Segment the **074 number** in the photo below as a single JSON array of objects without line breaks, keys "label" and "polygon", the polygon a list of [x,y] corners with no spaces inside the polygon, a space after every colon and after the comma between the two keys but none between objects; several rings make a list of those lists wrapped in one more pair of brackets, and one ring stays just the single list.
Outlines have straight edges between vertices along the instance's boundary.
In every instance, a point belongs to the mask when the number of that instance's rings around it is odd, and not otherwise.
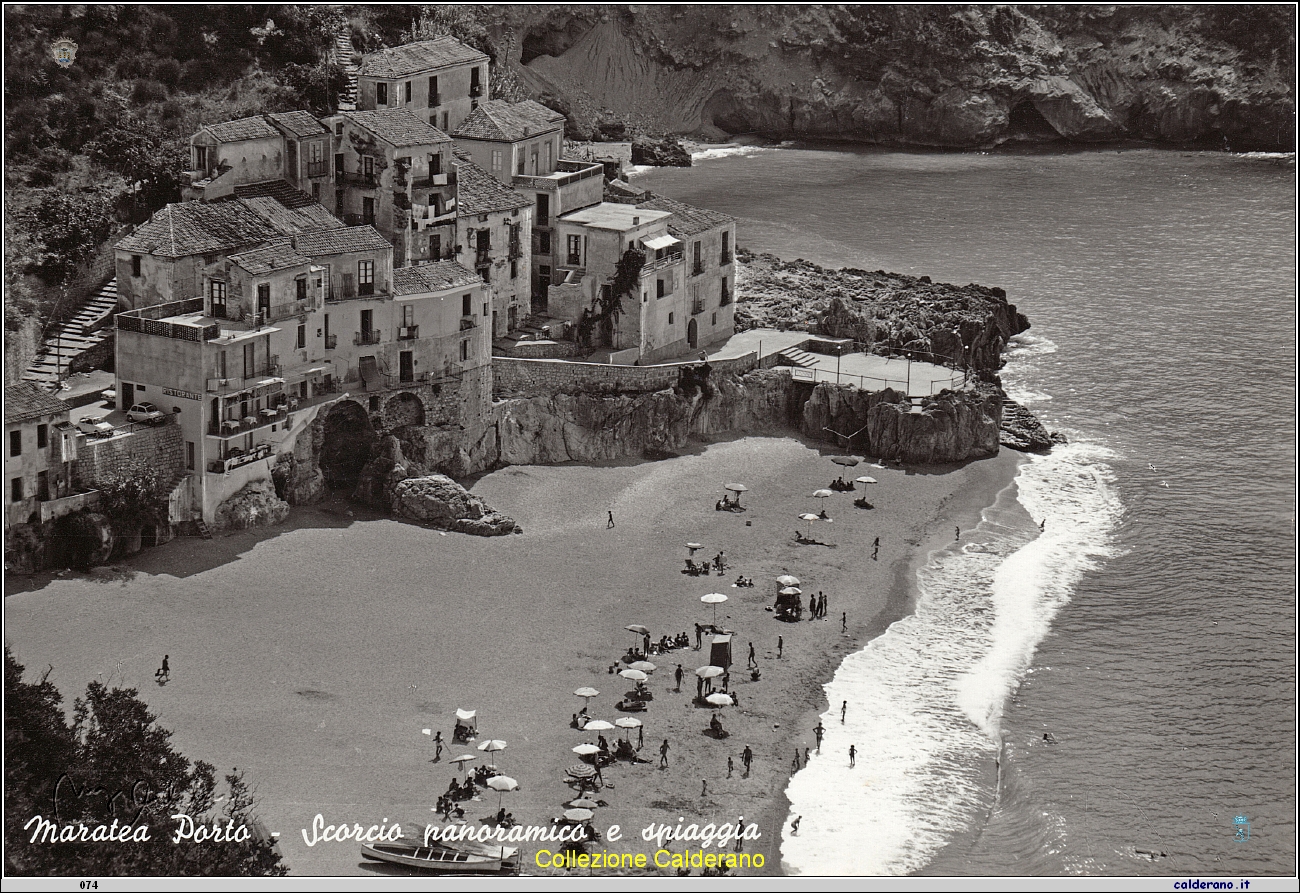
[{"label": "074 number", "polygon": [[98,890],[98,882],[95,880],[84,880],[80,882],[80,889],[85,890]]}]

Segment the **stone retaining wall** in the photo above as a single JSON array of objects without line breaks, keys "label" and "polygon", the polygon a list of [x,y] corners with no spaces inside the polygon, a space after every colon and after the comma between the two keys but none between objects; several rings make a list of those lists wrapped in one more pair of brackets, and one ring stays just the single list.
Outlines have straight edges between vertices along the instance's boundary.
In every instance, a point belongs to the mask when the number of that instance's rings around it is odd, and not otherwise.
[{"label": "stone retaining wall", "polygon": [[77,475],[84,484],[92,486],[107,477],[125,472],[132,463],[139,462],[166,472],[184,467],[184,449],[182,432],[178,425],[169,422],[155,427],[142,427],[134,431],[107,439],[81,437],[78,445],[77,464]]},{"label": "stone retaining wall", "polygon": [[[493,362],[494,381],[493,392],[496,397],[526,397],[565,393],[602,393],[653,392],[674,386],[678,382],[682,369],[699,365],[695,362],[639,366],[568,362],[559,360],[550,360],[496,357]],[[742,375],[758,366],[757,354],[752,352],[740,357],[709,362],[714,374],[729,374]]]}]

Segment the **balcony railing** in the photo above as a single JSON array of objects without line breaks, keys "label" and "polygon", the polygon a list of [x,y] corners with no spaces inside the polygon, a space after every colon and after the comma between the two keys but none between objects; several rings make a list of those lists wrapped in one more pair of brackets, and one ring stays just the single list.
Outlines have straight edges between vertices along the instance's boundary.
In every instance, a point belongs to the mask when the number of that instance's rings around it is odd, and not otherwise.
[{"label": "balcony railing", "polygon": [[398,340],[415,340],[419,338],[419,326],[407,326],[399,328],[397,336]]},{"label": "balcony railing", "polygon": [[281,365],[277,362],[266,364],[261,371],[250,376],[244,377],[211,378],[206,380],[206,389],[208,393],[219,394],[226,394],[256,387],[261,382],[269,378],[279,377],[281,373]]},{"label": "balcony railing", "polygon": [[692,276],[698,276],[703,275],[705,269],[702,261],[694,261],[692,265]]},{"label": "balcony railing", "polygon": [[683,259],[682,251],[678,251],[673,253],[667,254],[661,258],[648,260],[642,269],[642,273],[652,272],[674,264],[680,263]]},{"label": "balcony railing", "polygon": [[439,173],[430,175],[424,178],[414,179],[412,182],[412,188],[417,189],[427,189],[453,185],[457,182],[455,172],[448,173]]},{"label": "balcony railing", "polygon": [[372,345],[379,344],[381,340],[381,331],[377,330],[364,331],[355,333],[354,340],[354,344],[359,346],[364,345]]},{"label": "balcony railing", "polygon": [[492,262],[490,246],[489,248],[479,247],[476,251],[475,264],[476,268],[490,265]]},{"label": "balcony railing", "polygon": [[220,458],[210,462],[207,469],[210,473],[223,474],[241,466],[270,457],[272,448],[270,444],[262,443],[246,451],[238,448],[231,448],[224,458]]},{"label": "balcony railing", "polygon": [[469,95],[472,97],[478,97],[483,95],[483,87],[481,83],[472,83],[469,89]]},{"label": "balcony railing", "polygon": [[344,171],[336,173],[336,180],[345,184],[366,187],[375,187],[379,185],[379,175],[376,173],[367,174],[363,172]]},{"label": "balcony railing", "polygon": [[165,321],[169,317],[203,314],[205,301],[200,297],[185,300],[165,303],[117,314],[115,318],[117,329],[144,334],[197,342],[212,340],[220,336],[220,325],[216,323],[207,324]]},{"label": "balcony railing", "polygon": [[[517,175],[513,177],[513,186],[536,188],[552,191],[574,183],[594,177],[603,176],[605,167],[600,163],[561,159],[557,163],[555,172],[547,176],[527,175]],[[539,225],[545,225],[543,218],[538,218]]]},{"label": "balcony railing", "polygon": [[329,168],[328,161],[323,161],[312,162],[310,160],[307,164],[307,176],[310,178],[323,177],[328,175]]},{"label": "balcony railing", "polygon": [[466,316],[460,319],[460,330],[463,331],[469,330],[477,327],[477,320],[473,317]]},{"label": "balcony railing", "polygon": [[313,302],[309,299],[305,299],[272,306],[266,320],[268,323],[278,321],[306,313],[313,309]]},{"label": "balcony railing", "polygon": [[338,336],[332,334],[325,336],[325,349],[337,349]]},{"label": "balcony railing", "polygon": [[283,403],[277,406],[265,408],[252,415],[236,419],[213,419],[209,426],[208,434],[219,439],[227,439],[239,436],[286,419],[288,412],[287,405]]},{"label": "balcony railing", "polygon": [[580,267],[581,265],[581,258],[579,254],[571,253],[567,255],[567,266]]},{"label": "balcony railing", "polygon": [[691,311],[692,315],[697,315],[703,313],[705,309],[705,303],[703,299],[695,298],[692,302],[692,307]]}]

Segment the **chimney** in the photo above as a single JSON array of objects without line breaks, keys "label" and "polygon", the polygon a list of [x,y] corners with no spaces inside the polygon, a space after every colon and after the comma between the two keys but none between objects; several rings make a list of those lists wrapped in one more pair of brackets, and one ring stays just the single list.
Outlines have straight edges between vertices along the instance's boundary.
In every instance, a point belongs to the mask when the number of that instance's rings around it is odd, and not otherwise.
[{"label": "chimney", "polygon": [[640,222],[640,220],[639,216],[633,216],[632,221],[634,226],[639,226]]}]

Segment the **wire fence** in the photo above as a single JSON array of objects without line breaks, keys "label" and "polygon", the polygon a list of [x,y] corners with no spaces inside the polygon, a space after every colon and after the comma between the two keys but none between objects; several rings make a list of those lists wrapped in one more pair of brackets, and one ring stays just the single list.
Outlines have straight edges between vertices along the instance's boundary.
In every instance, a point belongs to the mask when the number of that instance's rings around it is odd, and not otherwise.
[{"label": "wire fence", "polygon": [[847,372],[822,369],[818,367],[790,367],[793,380],[815,383],[822,382],[851,385],[863,390],[881,390],[888,388],[904,392],[909,396],[929,396],[967,382],[967,376],[921,377],[912,374],[909,362],[909,376],[905,378],[879,377]]}]

